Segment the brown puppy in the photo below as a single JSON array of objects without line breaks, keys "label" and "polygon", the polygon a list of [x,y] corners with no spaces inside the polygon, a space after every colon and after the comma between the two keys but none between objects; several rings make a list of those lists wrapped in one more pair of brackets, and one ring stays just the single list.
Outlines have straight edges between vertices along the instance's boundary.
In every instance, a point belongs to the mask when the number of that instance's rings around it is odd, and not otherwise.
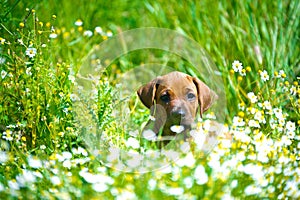
[{"label": "brown puppy", "polygon": [[150,128],[149,127],[150,122],[145,126],[149,129],[153,130],[157,135],[162,129],[162,136],[171,136],[176,134],[169,129],[174,125],[182,125],[186,130],[190,129],[192,123],[194,122],[198,110],[198,108],[201,116],[211,105],[213,101],[217,96],[213,91],[199,79],[180,72],[176,71],[156,78],[138,89],[137,94],[144,105],[151,110],[151,114],[155,119]]}]

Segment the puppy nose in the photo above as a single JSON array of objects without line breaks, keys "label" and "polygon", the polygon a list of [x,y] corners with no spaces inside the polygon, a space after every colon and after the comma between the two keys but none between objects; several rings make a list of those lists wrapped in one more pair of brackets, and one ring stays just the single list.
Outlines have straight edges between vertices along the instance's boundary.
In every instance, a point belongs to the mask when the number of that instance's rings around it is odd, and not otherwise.
[{"label": "puppy nose", "polygon": [[173,116],[184,117],[185,117],[186,113],[185,112],[182,108],[177,108],[179,109],[173,109],[172,114]]}]

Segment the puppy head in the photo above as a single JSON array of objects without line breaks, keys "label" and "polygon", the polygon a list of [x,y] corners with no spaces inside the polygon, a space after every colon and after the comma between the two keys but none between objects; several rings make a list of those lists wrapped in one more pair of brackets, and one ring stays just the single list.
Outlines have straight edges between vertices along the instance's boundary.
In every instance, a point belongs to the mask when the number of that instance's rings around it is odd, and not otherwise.
[{"label": "puppy head", "polygon": [[138,89],[137,93],[143,104],[150,109],[154,104],[158,104],[166,110],[167,116],[167,122],[173,123],[175,119],[182,118],[184,124],[190,124],[193,122],[197,112],[198,106],[200,109],[200,116],[211,106],[213,99],[214,93],[209,89],[210,88],[197,78],[188,75],[180,72],[172,72],[163,76],[160,76],[143,86]]}]

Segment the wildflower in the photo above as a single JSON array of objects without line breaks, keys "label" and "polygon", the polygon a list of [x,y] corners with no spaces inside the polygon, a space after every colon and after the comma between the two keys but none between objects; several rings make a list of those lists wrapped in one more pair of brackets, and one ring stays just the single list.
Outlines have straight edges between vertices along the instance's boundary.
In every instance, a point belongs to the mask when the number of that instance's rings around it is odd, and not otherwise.
[{"label": "wildflower", "polygon": [[192,137],[196,145],[197,149],[200,149],[198,150],[202,149],[205,142],[206,136],[204,132],[204,131],[199,130],[201,131],[192,130],[190,133],[190,134]]},{"label": "wildflower", "polygon": [[35,48],[29,47],[31,48],[27,48],[26,52],[24,53],[31,58],[32,58],[36,55],[37,51],[36,48]]},{"label": "wildflower", "polygon": [[288,121],[286,124],[286,128],[288,136],[290,139],[294,139],[295,135],[295,128],[296,130],[295,123],[294,122]]},{"label": "wildflower", "polygon": [[70,169],[72,164],[71,165],[71,161],[69,160],[65,160],[63,163],[63,167]]},{"label": "wildflower", "polygon": [[258,101],[257,96],[254,96],[256,95],[252,92],[249,92],[247,95],[251,102],[252,103],[256,103]]},{"label": "wildflower", "polygon": [[238,106],[239,110],[244,111],[245,109],[245,103],[243,102],[239,103]]},{"label": "wildflower", "polygon": [[182,188],[176,187],[178,188],[168,188],[166,191],[167,194],[177,196],[182,195],[184,193],[184,189]]},{"label": "wildflower", "polygon": [[72,75],[68,75],[68,79],[73,83],[75,82],[75,77]]},{"label": "wildflower", "polygon": [[250,196],[251,195],[260,194],[262,191],[262,189],[258,187],[253,185],[250,185],[246,187],[244,193],[245,191],[245,194]]},{"label": "wildflower", "polygon": [[95,32],[99,34],[102,34],[103,32],[102,28],[98,26],[96,27],[95,28]]},{"label": "wildflower", "polygon": [[22,45],[24,45],[24,43],[22,39],[17,39],[18,42]]},{"label": "wildflower", "polygon": [[62,153],[62,157],[65,159],[63,160],[68,160],[72,158],[72,154],[70,152],[66,151],[65,151],[63,152]]},{"label": "wildflower", "polygon": [[151,130],[150,129],[148,130],[143,131],[142,136],[143,134],[143,138],[145,138],[147,140],[156,140],[157,138],[156,134]]},{"label": "wildflower", "polygon": [[0,44],[4,45],[3,44],[5,43],[5,39],[1,37],[0,38]]},{"label": "wildflower", "polygon": [[290,89],[290,94],[294,96],[297,94],[297,88],[294,86],[293,85]]},{"label": "wildflower", "polygon": [[0,151],[0,163],[4,163],[8,160],[8,156],[6,152],[4,151]]},{"label": "wildflower", "polygon": [[154,121],[156,120],[154,116],[150,115],[149,118],[149,120]]},{"label": "wildflower", "polygon": [[57,34],[55,33],[51,33],[49,36],[49,38],[53,39],[57,38]]},{"label": "wildflower", "polygon": [[16,176],[16,180],[18,183],[20,187],[24,187],[28,184],[31,184],[35,182],[36,181],[36,177],[33,172],[32,172],[28,170],[23,170],[23,173]]},{"label": "wildflower", "polygon": [[289,120],[286,124],[286,129],[289,131],[295,131],[295,123],[290,121]]},{"label": "wildflower", "polygon": [[63,112],[67,115],[69,111],[69,109],[67,108],[63,108]]},{"label": "wildflower", "polygon": [[41,145],[40,148],[41,150],[45,150],[46,148],[46,146],[45,145]]},{"label": "wildflower", "polygon": [[198,165],[195,170],[194,175],[195,181],[196,179],[197,184],[202,185],[206,183],[207,183],[208,179],[208,175],[206,174],[205,169],[202,165]]},{"label": "wildflower", "polygon": [[264,82],[268,80],[269,80],[269,76],[266,70],[265,70],[261,72],[260,73],[261,78]]},{"label": "wildflower", "polygon": [[246,70],[244,69],[243,68],[240,72],[241,77],[242,76],[246,76]]},{"label": "wildflower", "polygon": [[6,60],[6,58],[4,57],[0,57],[0,65],[4,64]]},{"label": "wildflower", "polygon": [[78,26],[82,26],[83,25],[83,21],[79,19],[77,21],[76,19],[75,25]]},{"label": "wildflower", "polygon": [[106,175],[100,174],[93,174],[89,172],[86,171],[86,169],[82,169],[79,173],[79,175],[85,179],[88,183],[92,183],[93,184],[102,182],[103,183],[108,184],[110,185],[114,183],[114,179],[113,179],[110,177]]},{"label": "wildflower", "polygon": [[136,149],[140,147],[139,141],[136,139],[132,137],[131,137],[126,141],[126,145],[127,147],[131,147],[135,149]]},{"label": "wildflower", "polygon": [[265,101],[262,103],[258,103],[258,106],[263,108],[264,109],[271,110],[272,109],[271,105],[269,101]]},{"label": "wildflower", "polygon": [[50,177],[50,180],[53,185],[60,185],[61,183],[61,182],[58,176],[54,176]]},{"label": "wildflower", "polygon": [[111,31],[107,31],[107,36],[110,37],[113,35]]},{"label": "wildflower", "polygon": [[3,132],[2,138],[8,141],[12,141],[13,139],[12,135],[12,131],[11,131],[7,129],[5,132]]},{"label": "wildflower", "polygon": [[148,189],[152,191],[156,188],[157,182],[155,179],[150,179],[148,182]]},{"label": "wildflower", "polygon": [[206,116],[207,119],[216,119],[216,116],[214,112],[209,112],[211,113],[207,113]]},{"label": "wildflower", "polygon": [[260,128],[260,123],[259,125],[258,121],[254,120],[250,119],[252,120],[249,120],[248,125],[249,123],[249,127],[253,127]]},{"label": "wildflower", "polygon": [[105,192],[108,188],[107,184],[106,184],[102,182],[98,182],[100,183],[96,183],[92,185],[92,188],[97,192]]},{"label": "wildflower", "polygon": [[239,117],[243,118],[245,115],[246,114],[242,111],[239,111],[238,114]]},{"label": "wildflower", "polygon": [[232,67],[235,72],[241,72],[243,68],[242,63],[237,60],[236,60],[232,63]]},{"label": "wildflower", "polygon": [[93,34],[93,32],[89,30],[85,30],[87,31],[84,31],[83,35],[89,37],[91,37]]},{"label": "wildflower", "polygon": [[72,102],[73,101],[79,100],[79,97],[75,94],[70,94],[70,98]]},{"label": "wildflower", "polygon": [[188,153],[186,157],[185,155],[185,157],[180,159],[175,163],[179,164],[177,165],[181,167],[186,166],[190,168],[193,167],[196,161],[192,153]]},{"label": "wildflower", "polygon": [[245,124],[244,120],[241,118],[237,116],[236,115],[233,119],[233,126],[244,126]]},{"label": "wildflower", "polygon": [[9,182],[8,180],[8,185],[11,190],[19,190],[20,188],[19,184],[14,180],[10,180]]},{"label": "wildflower", "polygon": [[286,79],[286,75],[284,71],[285,70],[280,70],[278,74],[277,72],[275,76],[278,78],[281,78],[283,81],[285,77]]},{"label": "wildflower", "polygon": [[274,108],[273,111],[277,119],[279,119],[279,120],[284,118],[283,113],[282,115],[282,110],[278,108]]},{"label": "wildflower", "polygon": [[31,68],[32,67],[30,67],[26,69],[26,74],[30,76],[32,75]]},{"label": "wildflower", "polygon": [[259,111],[255,113],[254,118],[254,119],[259,121],[260,123],[264,123],[265,125],[266,121],[264,116],[264,112],[263,111]]},{"label": "wildflower", "polygon": [[193,186],[193,178],[191,177],[188,177],[184,178],[183,182],[185,185],[185,187],[189,189],[190,188]]},{"label": "wildflower", "polygon": [[59,131],[58,136],[63,137],[64,136],[64,132],[60,132]]},{"label": "wildflower", "polygon": [[37,169],[42,167],[42,162],[38,159],[31,157],[28,158],[28,163],[30,167]]},{"label": "wildflower", "polygon": [[174,125],[170,127],[170,129],[173,133],[174,132],[178,134],[182,132],[183,130],[184,132],[184,126]]},{"label": "wildflower", "polygon": [[1,73],[1,78],[4,79],[6,77],[7,73],[6,71],[2,70]]}]

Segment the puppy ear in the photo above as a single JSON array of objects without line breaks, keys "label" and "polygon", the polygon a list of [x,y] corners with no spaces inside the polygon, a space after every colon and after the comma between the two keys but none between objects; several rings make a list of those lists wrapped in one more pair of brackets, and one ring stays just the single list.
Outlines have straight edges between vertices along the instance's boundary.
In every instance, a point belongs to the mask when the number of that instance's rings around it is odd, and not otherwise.
[{"label": "puppy ear", "polygon": [[209,108],[212,104],[214,100],[218,98],[214,91],[210,90],[210,88],[200,80],[197,78],[193,77],[193,81],[196,86],[198,95],[198,99],[200,106],[200,115],[202,118],[202,115],[205,111],[209,109]]},{"label": "puppy ear", "polygon": [[156,91],[157,86],[158,82],[158,78],[156,78],[145,85],[140,87],[137,92],[138,95],[140,99],[145,106],[150,109],[154,102]]}]

